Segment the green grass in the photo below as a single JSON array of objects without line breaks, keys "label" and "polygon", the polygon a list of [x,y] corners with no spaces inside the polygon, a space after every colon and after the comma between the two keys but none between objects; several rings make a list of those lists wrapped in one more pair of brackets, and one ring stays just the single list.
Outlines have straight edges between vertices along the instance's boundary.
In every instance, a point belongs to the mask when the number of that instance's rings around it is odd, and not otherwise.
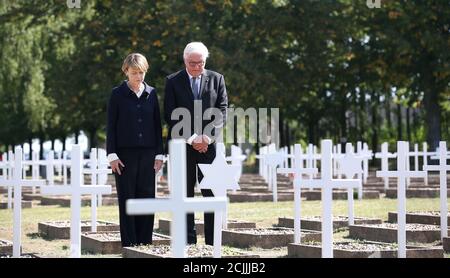
[{"label": "green grass", "polygon": [[[24,252],[28,252],[41,254],[45,256],[58,257],[67,257],[69,254],[69,240],[48,240],[43,238],[38,232],[38,222],[56,220],[70,220],[70,209],[56,206],[35,206],[33,209],[22,209],[22,244]],[[255,203],[230,203],[228,210],[228,218],[233,219],[244,220],[256,222],[258,227],[270,227],[278,222],[278,217],[293,217],[293,202],[280,202],[276,203],[268,202],[259,202]],[[355,216],[362,217],[380,218],[386,221],[388,211],[397,211],[397,199],[355,200]],[[422,211],[439,210],[439,198],[432,199],[407,199],[407,211]],[[12,210],[0,210],[0,238],[10,240],[12,240],[13,220],[13,214]],[[103,206],[98,209],[98,219],[118,223],[119,219],[117,206]],[[307,216],[321,215],[321,201],[302,201],[301,214]],[[347,215],[347,201],[339,200],[333,202],[333,215]],[[82,207],[81,216],[83,220],[89,220],[90,216],[90,207]],[[100,256],[84,253],[82,257],[119,257],[116,255],[104,256]],[[170,218],[170,213],[157,213],[156,217]],[[345,232],[335,234],[336,239],[345,236]],[[201,212],[196,214],[197,218],[203,219]]]}]

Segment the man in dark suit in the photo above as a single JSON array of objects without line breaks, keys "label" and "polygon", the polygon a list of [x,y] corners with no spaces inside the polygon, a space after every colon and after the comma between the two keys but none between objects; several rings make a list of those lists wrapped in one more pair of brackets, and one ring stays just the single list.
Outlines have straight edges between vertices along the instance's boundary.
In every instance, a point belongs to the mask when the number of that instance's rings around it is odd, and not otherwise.
[{"label": "man in dark suit", "polygon": [[[191,42],[186,47],[183,54],[185,69],[169,75],[166,80],[164,104],[164,113],[165,119],[169,126],[169,132],[168,141],[172,138],[186,138],[187,145],[186,149],[187,155],[187,197],[194,197],[194,188],[197,181],[197,168],[198,170],[198,183],[204,177],[196,164],[211,164],[216,154],[215,143],[226,120],[226,112],[228,101],[224,79],[223,75],[213,71],[205,69],[205,64],[209,54],[208,50],[202,42]],[[213,246],[214,226],[214,213],[204,213],[205,243]],[[187,214],[187,244],[195,244],[197,240],[194,221],[194,214]],[[188,111],[188,118],[178,121],[177,112],[173,114],[176,109]],[[202,189],[201,192],[204,197],[214,197],[212,191]],[[184,122],[189,124],[183,127],[182,134],[178,134],[178,125]],[[211,117],[211,110],[217,112]],[[211,125],[215,128],[210,129]]]}]

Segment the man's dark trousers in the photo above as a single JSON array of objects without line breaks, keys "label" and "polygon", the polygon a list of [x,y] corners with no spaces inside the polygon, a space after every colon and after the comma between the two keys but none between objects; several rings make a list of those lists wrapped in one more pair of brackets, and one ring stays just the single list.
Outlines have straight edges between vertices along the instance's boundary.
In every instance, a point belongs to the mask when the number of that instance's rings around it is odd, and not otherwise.
[{"label": "man's dark trousers", "polygon": [[[200,153],[194,149],[191,145],[187,144],[186,146],[187,158],[187,197],[194,197],[194,189],[197,179],[197,172],[198,174],[198,182],[200,183],[203,178],[203,175],[197,165],[198,164],[209,164],[213,162],[216,153],[214,144],[210,144],[206,153]],[[214,231],[214,213],[204,213],[204,225],[205,243],[208,245],[213,245]],[[188,244],[195,244],[197,241],[194,218],[194,214],[190,213],[192,214],[187,214],[187,240]],[[212,191],[208,189],[202,189],[201,192],[203,197],[214,197]]]}]

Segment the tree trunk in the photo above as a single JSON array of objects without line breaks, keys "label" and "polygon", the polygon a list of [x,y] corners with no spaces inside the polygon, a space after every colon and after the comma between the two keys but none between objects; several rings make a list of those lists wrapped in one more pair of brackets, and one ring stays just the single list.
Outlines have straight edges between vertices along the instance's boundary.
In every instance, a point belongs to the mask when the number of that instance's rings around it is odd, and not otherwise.
[{"label": "tree trunk", "polygon": [[42,161],[44,158],[44,149],[43,145],[44,143],[44,139],[41,137],[39,137],[39,146],[40,144],[39,152],[39,156]]},{"label": "tree trunk", "polygon": [[97,135],[97,128],[94,128],[89,131],[89,142],[88,146],[89,146],[88,150],[92,149],[93,148],[97,148],[98,144]]},{"label": "tree trunk", "polygon": [[315,140],[314,142],[315,136],[314,131],[315,123],[311,120],[309,120],[308,125],[308,142],[306,143],[312,143],[314,144]]},{"label": "tree trunk", "polygon": [[291,146],[292,143],[290,142],[292,141],[291,136],[291,131],[289,126],[289,122],[287,122],[286,125],[286,143],[288,147]]},{"label": "tree trunk", "polygon": [[78,138],[80,134],[80,130],[76,130],[75,133],[75,144],[76,144],[80,143],[78,142]]},{"label": "tree trunk", "polygon": [[413,109],[412,117],[413,119],[412,128],[413,126],[413,132],[414,140],[417,142],[419,142],[419,139],[417,135],[417,132],[419,128],[418,115],[417,108]]},{"label": "tree trunk", "polygon": [[402,112],[401,105],[399,104],[397,104],[397,141],[401,141],[403,137],[402,134]]},{"label": "tree trunk", "polygon": [[391,103],[392,105],[391,98],[388,96],[386,96],[385,103],[385,115],[387,123],[387,127],[389,136],[389,138],[393,138],[394,136],[392,128],[391,110]]},{"label": "tree trunk", "polygon": [[410,108],[409,105],[406,109],[406,126],[407,138],[408,142],[412,142],[411,134],[410,119]]},{"label": "tree trunk", "polygon": [[425,125],[427,129],[426,136],[428,145],[431,151],[435,151],[436,147],[438,147],[441,136],[440,123],[441,125],[441,108],[438,102],[438,92],[432,88],[428,88],[424,95],[425,115]]},{"label": "tree trunk", "polygon": [[28,138],[28,143],[30,147],[30,159],[32,156],[32,151],[33,153],[32,146],[32,138],[30,138],[32,137]]},{"label": "tree trunk", "polygon": [[374,92],[372,96],[376,99],[373,101],[371,114],[372,118],[372,148],[373,152],[377,152],[379,143],[378,144],[379,130],[379,126],[378,115],[377,111],[379,106],[379,99],[378,95]]},{"label": "tree trunk", "polygon": [[284,116],[282,112],[280,111],[279,115],[279,119],[280,137],[280,145],[278,146],[282,147],[285,146],[285,127]]},{"label": "tree trunk", "polygon": [[66,151],[66,138],[67,140],[66,136],[64,136],[61,138],[62,142],[62,148],[63,152]]}]

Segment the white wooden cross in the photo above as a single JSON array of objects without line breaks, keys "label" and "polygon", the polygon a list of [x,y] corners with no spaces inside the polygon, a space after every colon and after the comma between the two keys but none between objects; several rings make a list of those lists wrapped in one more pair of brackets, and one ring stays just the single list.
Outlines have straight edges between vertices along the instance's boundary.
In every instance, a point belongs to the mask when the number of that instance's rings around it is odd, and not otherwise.
[{"label": "white wooden cross", "polygon": [[[240,175],[239,171],[240,167],[237,165],[228,165],[226,161],[225,156],[224,149],[216,148],[216,156],[214,160],[211,164],[198,164],[199,167],[204,176],[202,180],[199,185],[199,189],[210,189],[213,193],[215,197],[222,197],[227,199],[227,189],[236,190],[240,188],[238,183]],[[222,228],[227,230],[227,205],[224,212],[222,216]],[[218,147],[221,144],[223,145],[223,143],[216,143]]]},{"label": "white wooden cross", "polygon": [[13,172],[14,164],[13,155],[12,151],[8,151],[8,153],[5,153],[4,160],[1,164],[2,166],[2,177],[0,177],[0,186],[5,187],[7,190],[7,208],[10,209],[12,208],[12,193],[13,185],[8,184],[8,180],[11,180],[13,176]]},{"label": "white wooden cross", "polygon": [[268,179],[267,174],[267,168],[264,160],[265,156],[267,153],[268,147],[266,146],[262,146],[264,147],[259,148],[259,155],[256,155],[256,158],[259,159],[259,175],[263,177],[266,182],[267,182]]},{"label": "white wooden cross", "polygon": [[342,153],[341,148],[341,144],[338,144],[333,147],[333,173],[335,173],[337,174],[337,178],[341,178],[341,173],[339,169],[339,163],[338,161],[344,156]]},{"label": "white wooden cross", "polygon": [[81,219],[80,215],[81,205],[81,195],[100,194],[111,194],[111,185],[84,185],[84,180],[82,170],[83,169],[82,162],[83,161],[81,147],[78,145],[73,145],[71,153],[71,176],[70,185],[58,186],[45,186],[41,188],[41,193],[44,195],[71,195],[71,216],[70,239],[71,243],[70,250],[70,257],[79,258],[81,255]]},{"label": "white wooden cross", "polygon": [[[427,167],[428,163],[428,159],[429,153],[427,151],[427,143],[425,142],[423,142],[422,147],[422,153],[423,165],[423,169],[425,169]],[[424,179],[424,183],[426,187],[428,184],[428,175],[426,175]]]},{"label": "white wooden cross", "polygon": [[[306,157],[306,168],[317,168],[317,160],[320,159],[320,154],[317,154],[317,147],[312,144],[309,144],[307,148]],[[317,174],[309,174],[309,179],[311,179]]]},{"label": "white wooden cross", "polygon": [[239,170],[239,174],[241,177],[242,171],[242,162],[246,159],[246,155],[244,155],[242,154],[242,150],[239,146],[231,145],[231,156],[229,157],[227,157],[227,161],[231,161],[232,165],[236,165],[240,167]]},{"label": "white wooden cross", "polygon": [[[228,160],[226,161],[231,161],[232,165],[236,165],[239,166],[239,178],[241,177],[242,173],[242,166],[243,162],[247,157],[247,156],[242,154],[242,150],[239,146],[231,145],[231,156],[226,158]],[[233,190],[233,193],[236,193],[236,190]]]},{"label": "white wooden cross", "polygon": [[276,172],[287,174],[294,173],[294,179],[293,183],[294,189],[294,243],[301,243],[301,194],[302,182],[301,182],[303,174],[315,174],[318,172],[317,168],[303,168],[303,156],[302,149],[300,144],[294,144],[294,153],[293,166],[290,168],[278,168]]},{"label": "white wooden cross", "polygon": [[397,171],[377,171],[376,173],[377,177],[397,177],[397,194],[398,204],[397,213],[398,231],[397,235],[398,249],[398,258],[406,258],[406,181],[408,177],[424,177],[427,173],[423,171],[407,171],[407,164],[409,164],[409,142],[399,141],[397,143]]},{"label": "white wooden cross", "polygon": [[306,180],[302,180],[300,181],[303,187],[316,188],[321,188],[322,190],[322,257],[327,258],[333,258],[333,227],[332,204],[332,192],[333,188],[357,188],[361,186],[361,179],[333,179],[332,170],[332,140],[322,140],[321,145],[321,175],[320,179]]},{"label": "white wooden cross", "polygon": [[171,228],[170,228],[172,240],[171,239],[172,255],[179,258],[185,257],[186,235],[187,226],[186,225],[186,213],[193,213],[198,211],[211,212],[215,212],[214,223],[214,257],[221,257],[221,221],[220,216],[226,207],[226,198],[222,197],[194,198],[186,198],[186,142],[182,139],[172,139],[169,144],[169,149],[172,171],[172,176],[170,180],[173,184],[170,198],[166,199],[128,199],[126,205],[126,210],[129,215],[139,215],[152,214],[156,212],[171,211],[172,215]]},{"label": "white wooden cross", "polygon": [[[22,178],[22,166],[23,168],[22,159],[22,147],[16,147],[14,154],[14,159],[13,176],[10,180],[2,181],[10,187],[14,187],[14,200],[13,213],[14,217],[13,228],[13,257],[20,257],[21,241],[21,230],[22,200],[22,187],[39,186],[45,185],[45,181],[35,180],[26,180]],[[9,158],[12,159],[12,154]]]},{"label": "white wooden cross", "polygon": [[[391,158],[396,158],[398,154],[394,153],[389,153],[388,148],[388,144],[389,143],[385,142],[381,144],[381,152],[375,154],[375,157],[381,159],[381,172],[389,172],[389,166],[388,159]],[[384,188],[385,190],[389,188],[389,177],[385,176],[383,176],[384,184]]]},{"label": "white wooden cross", "polygon": [[271,190],[273,195],[273,202],[277,202],[278,200],[277,177],[277,167],[283,163],[285,157],[283,153],[279,152],[273,152],[275,153],[270,153],[265,155],[265,161],[269,167],[270,171],[269,172],[269,190]]},{"label": "white wooden cross", "polygon": [[[101,153],[100,149],[92,148],[90,155],[90,169],[83,169],[83,173],[91,175],[91,185],[105,185],[106,181],[104,177],[99,175],[106,175],[112,173],[111,169],[108,169],[103,162],[100,161],[98,154],[102,154]],[[101,194],[93,193],[91,196],[91,232],[97,232],[97,208],[99,201],[101,202]]]},{"label": "white wooden cross", "polygon": [[158,188],[158,184],[160,180],[161,182],[161,178],[163,175],[163,173],[166,162],[168,166],[168,156],[164,155],[162,160],[163,162],[161,168],[158,172],[155,172],[155,196],[157,196]]},{"label": "white wooden cross", "polygon": [[[361,156],[357,156],[354,152],[354,149],[351,143],[346,143],[346,147],[345,154],[342,159],[339,160],[341,174],[345,175],[346,179],[354,179],[355,175],[360,176],[363,171],[362,165],[363,159]],[[348,196],[348,215],[349,225],[354,225],[354,203],[353,192],[354,186],[352,186],[347,188]],[[358,188],[358,192],[362,191],[362,185],[361,182]],[[361,181],[358,177],[357,179]]]},{"label": "white wooden cross", "polygon": [[[8,157],[7,162],[9,167],[7,173],[7,177],[9,180],[13,179],[14,171],[14,164],[15,166],[14,158],[14,154],[12,150],[8,151]],[[7,209],[12,209],[13,189],[14,185],[6,187],[8,188],[7,196],[8,202],[7,206],[9,208]]]},{"label": "white wooden cross", "polygon": [[[429,152],[430,157],[431,155],[430,159],[435,160],[439,160],[440,157],[439,152],[439,146],[437,147],[435,152]],[[450,158],[450,152],[449,150],[446,154],[447,157]]]},{"label": "white wooden cross", "polygon": [[424,171],[439,171],[440,175],[440,218],[441,236],[441,240],[448,235],[448,226],[447,219],[448,214],[447,195],[447,171],[450,171],[450,166],[447,162],[447,150],[446,141],[441,141],[439,145],[439,150],[438,154],[439,158],[439,165],[434,165],[424,166]]},{"label": "white wooden cross", "polygon": [[364,183],[367,183],[367,181],[369,174],[369,160],[372,160],[373,158],[373,151],[369,149],[368,144],[364,142],[363,147],[361,154],[363,157],[363,175]]}]

